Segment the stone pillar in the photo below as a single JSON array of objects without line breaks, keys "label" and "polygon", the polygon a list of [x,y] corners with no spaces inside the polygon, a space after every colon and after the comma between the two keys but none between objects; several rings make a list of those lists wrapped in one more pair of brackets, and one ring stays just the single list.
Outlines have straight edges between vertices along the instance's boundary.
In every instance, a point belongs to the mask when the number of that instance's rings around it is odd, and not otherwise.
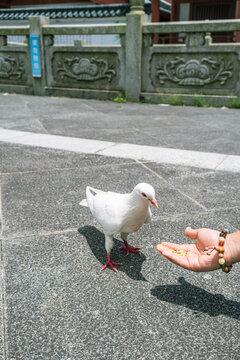
[{"label": "stone pillar", "polygon": [[[237,6],[238,6],[237,19],[240,20],[240,1],[238,1]],[[240,32],[238,32],[240,31],[236,32],[236,42],[238,42],[239,44],[240,40]]]},{"label": "stone pillar", "polygon": [[5,35],[0,35],[0,46],[6,46],[7,44],[7,36]]},{"label": "stone pillar", "polygon": [[[45,25],[49,24],[49,19],[43,16],[34,16],[29,18],[29,24],[30,30],[29,32],[30,36],[33,35],[39,35],[40,46],[40,50],[41,72],[41,76],[39,77],[32,77],[33,90],[33,94],[36,95],[44,95],[45,91],[46,81],[45,62],[44,51],[44,43],[43,39],[42,26]],[[31,72],[32,74],[32,70],[31,68]],[[30,42],[29,45],[30,47]]]},{"label": "stone pillar", "polygon": [[125,96],[128,101],[139,101],[140,97],[141,87],[141,79],[142,57],[142,27],[144,20],[145,15],[144,8],[144,0],[130,0],[131,10],[129,14],[127,14],[126,42],[126,68],[125,91]]}]

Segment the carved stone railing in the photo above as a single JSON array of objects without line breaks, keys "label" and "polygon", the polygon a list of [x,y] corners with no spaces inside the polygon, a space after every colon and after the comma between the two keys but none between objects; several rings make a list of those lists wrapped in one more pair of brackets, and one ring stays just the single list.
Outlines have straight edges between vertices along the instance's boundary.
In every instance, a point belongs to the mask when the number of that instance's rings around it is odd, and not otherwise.
[{"label": "carved stone railing", "polygon": [[9,27],[0,27],[0,90],[28,93],[32,93],[31,85],[30,62],[30,56],[28,44],[24,44],[20,46],[13,44],[10,47],[7,42],[7,36],[11,35],[15,35],[19,36],[23,35],[28,37],[29,33],[29,26],[13,27]]},{"label": "carved stone railing", "polygon": [[[80,97],[86,96],[90,97],[103,98],[123,96],[125,89],[125,58],[125,42],[126,24],[111,24],[109,25],[78,25],[74,26],[44,25],[42,30],[44,39],[44,49],[46,61],[46,94],[64,95],[67,87],[69,94]],[[121,45],[97,46],[85,46],[77,40],[73,46],[65,45],[54,45],[54,35],[92,35],[94,34],[103,35],[116,34],[121,37]]]},{"label": "carved stone railing", "polygon": [[[143,25],[144,48],[143,49],[143,61],[146,67],[142,69],[142,86],[141,97],[148,101],[163,101],[163,98],[167,103],[173,94],[181,95],[186,103],[193,103],[194,97],[200,95],[209,103],[213,103],[217,105],[223,102],[240,96],[240,43],[230,43],[218,44],[212,43],[212,39],[211,34],[225,31],[232,32],[240,31],[240,21],[236,20],[222,20],[220,21],[180,22],[165,24],[156,23]],[[181,44],[153,45],[152,37],[155,34],[184,34],[185,42]]]},{"label": "carved stone railing", "polygon": [[[130,0],[131,10],[126,19],[126,24],[84,25],[50,25],[48,19],[44,17],[33,17],[29,19],[29,26],[9,27],[0,27],[0,90],[40,95],[54,95],[104,99],[111,99],[117,96],[122,96],[131,102],[140,100],[157,102],[161,101],[169,102],[174,94],[180,95],[186,103],[192,104],[195,96],[201,95],[208,103],[219,104],[225,104],[240,96],[240,43],[212,44],[212,33],[227,32],[234,34],[240,31],[240,20],[163,23],[145,23],[145,14],[143,8],[144,0]],[[84,46],[81,41],[75,41],[74,45],[58,45],[54,43],[54,35],[92,35],[94,34],[103,35],[116,34],[121,38],[120,45],[96,46]],[[33,68],[34,55],[31,51],[30,41],[35,35],[39,39],[39,46],[40,72],[36,75]],[[170,34],[170,44],[153,44],[153,34],[166,34]],[[26,36],[26,42],[20,45],[9,44],[7,39],[9,35]],[[171,36],[177,37],[184,34],[184,44],[171,44]]]}]

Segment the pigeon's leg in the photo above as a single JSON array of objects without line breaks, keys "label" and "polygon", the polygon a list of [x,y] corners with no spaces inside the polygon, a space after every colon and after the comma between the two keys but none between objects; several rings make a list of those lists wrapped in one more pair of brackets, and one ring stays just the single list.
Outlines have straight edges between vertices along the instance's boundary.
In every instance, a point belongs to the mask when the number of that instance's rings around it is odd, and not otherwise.
[{"label": "pigeon's leg", "polygon": [[139,254],[140,252],[140,247],[132,247],[128,244],[127,239],[128,234],[126,233],[122,233],[121,231],[121,237],[124,242],[125,246],[120,247],[120,249],[125,250],[126,250],[126,253],[128,256],[129,252],[130,252]]},{"label": "pigeon's leg", "polygon": [[109,236],[105,234],[105,247],[107,252],[108,258],[108,260],[105,266],[101,269],[102,271],[106,269],[107,266],[110,266],[116,273],[117,271],[117,269],[112,265],[122,265],[121,263],[117,263],[112,261],[111,259],[111,255],[110,255],[113,245],[113,236]]}]

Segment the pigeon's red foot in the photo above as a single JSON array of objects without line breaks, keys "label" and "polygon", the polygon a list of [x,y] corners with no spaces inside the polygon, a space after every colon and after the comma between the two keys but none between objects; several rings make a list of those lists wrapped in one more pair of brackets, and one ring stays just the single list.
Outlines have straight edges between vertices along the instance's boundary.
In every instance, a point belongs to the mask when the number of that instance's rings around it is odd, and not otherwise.
[{"label": "pigeon's red foot", "polygon": [[126,250],[126,255],[130,254],[128,253],[130,252],[138,254],[140,254],[140,247],[132,247],[128,244],[126,240],[124,240],[125,246],[120,247],[121,250]]},{"label": "pigeon's red foot", "polygon": [[109,266],[113,269],[111,270],[114,270],[115,272],[119,272],[117,270],[113,265],[122,265],[121,263],[117,263],[112,261],[111,258],[110,254],[108,254],[108,260],[105,266],[102,266],[104,267],[100,270],[102,271],[106,269],[108,265]]}]

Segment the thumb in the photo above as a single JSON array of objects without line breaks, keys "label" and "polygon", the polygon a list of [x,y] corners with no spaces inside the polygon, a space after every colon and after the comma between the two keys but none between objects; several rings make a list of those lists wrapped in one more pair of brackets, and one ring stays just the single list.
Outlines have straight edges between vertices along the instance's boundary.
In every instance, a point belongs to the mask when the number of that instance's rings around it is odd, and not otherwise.
[{"label": "thumb", "polygon": [[197,239],[198,235],[200,229],[192,229],[191,227],[187,227],[185,231],[186,236],[190,238],[191,239]]}]

